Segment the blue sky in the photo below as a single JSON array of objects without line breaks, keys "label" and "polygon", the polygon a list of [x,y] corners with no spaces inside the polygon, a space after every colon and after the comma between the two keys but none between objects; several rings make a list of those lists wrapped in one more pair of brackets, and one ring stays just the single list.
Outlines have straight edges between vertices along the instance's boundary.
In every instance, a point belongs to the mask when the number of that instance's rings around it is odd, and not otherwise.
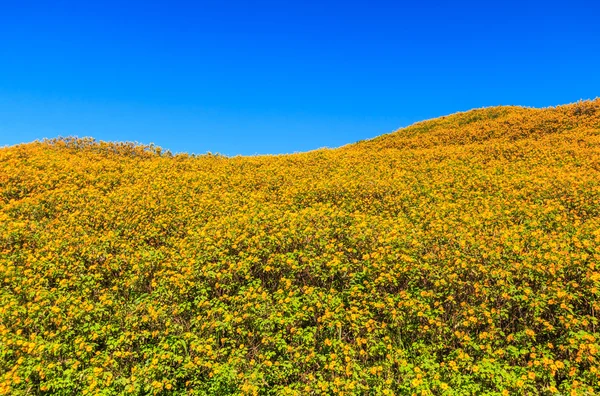
[{"label": "blue sky", "polygon": [[385,133],[421,120],[484,106],[513,104],[539,107],[562,104],[600,96],[600,6],[593,1],[554,2],[540,1],[463,2],[303,1],[294,3],[283,1],[104,1],[92,2],[0,0],[0,146],[63,135],[91,136],[101,140],[152,142],[174,152],[218,152],[226,155],[292,152],[338,146]]}]

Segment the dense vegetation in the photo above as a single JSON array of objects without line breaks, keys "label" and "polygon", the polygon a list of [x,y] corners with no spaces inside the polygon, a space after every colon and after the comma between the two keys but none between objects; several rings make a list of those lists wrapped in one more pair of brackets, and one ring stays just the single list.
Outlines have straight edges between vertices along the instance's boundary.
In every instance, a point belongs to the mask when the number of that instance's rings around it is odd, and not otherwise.
[{"label": "dense vegetation", "polygon": [[240,157],[172,155],[153,146],[96,142],[90,139],[60,139],[0,148],[0,394],[193,394],[204,395],[251,394],[384,394],[590,394],[600,390],[600,100],[546,109],[503,107],[476,110],[416,124],[391,134],[339,148],[279,156]]}]

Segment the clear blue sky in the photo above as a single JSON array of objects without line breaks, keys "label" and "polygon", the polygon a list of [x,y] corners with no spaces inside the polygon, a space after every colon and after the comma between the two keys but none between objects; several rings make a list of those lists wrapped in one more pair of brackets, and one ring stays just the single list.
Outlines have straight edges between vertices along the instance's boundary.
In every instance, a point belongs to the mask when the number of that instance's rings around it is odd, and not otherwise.
[{"label": "clear blue sky", "polygon": [[385,133],[421,120],[479,107],[512,104],[541,107],[600,96],[600,7],[596,1],[553,2],[549,1],[416,1],[412,2],[390,1],[188,1],[50,1],[0,0],[0,146],[62,135],[91,136],[101,140],[152,142],[175,152],[219,152],[227,155],[305,151],[325,146],[334,147]]}]

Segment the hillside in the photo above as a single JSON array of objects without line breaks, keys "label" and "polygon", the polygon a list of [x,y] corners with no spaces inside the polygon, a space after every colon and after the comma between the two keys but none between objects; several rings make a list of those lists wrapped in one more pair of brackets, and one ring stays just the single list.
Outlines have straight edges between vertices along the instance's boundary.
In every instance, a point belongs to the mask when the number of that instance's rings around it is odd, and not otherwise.
[{"label": "hillside", "polygon": [[172,155],[153,146],[96,142],[90,139],[60,139],[0,148],[0,394],[175,394],[222,395],[399,394],[592,394],[600,391],[600,99],[551,108],[498,107],[471,111],[422,122],[386,135],[338,148],[290,155],[246,157]]}]

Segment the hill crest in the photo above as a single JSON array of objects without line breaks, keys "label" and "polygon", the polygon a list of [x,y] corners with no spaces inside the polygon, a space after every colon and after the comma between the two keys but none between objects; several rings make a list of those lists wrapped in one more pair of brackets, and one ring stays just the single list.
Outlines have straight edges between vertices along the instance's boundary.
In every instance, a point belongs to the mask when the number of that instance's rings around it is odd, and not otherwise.
[{"label": "hill crest", "polygon": [[[497,106],[475,109],[421,121],[395,131],[357,142],[334,148],[323,148],[302,153],[250,156],[254,157],[272,157],[301,155],[324,150],[333,151],[338,150],[343,151],[361,149],[377,149],[430,148],[442,145],[463,145],[483,142],[489,140],[513,141],[525,138],[539,138],[550,134],[594,128],[600,128],[600,98],[568,104],[544,108],[516,106]],[[21,146],[42,144],[50,147],[93,151],[145,157],[158,156],[174,156],[171,152],[153,144],[142,144],[135,142],[107,142],[88,137],[81,138],[69,136],[49,139],[16,145]],[[176,156],[197,156],[186,153],[177,153]],[[203,155],[226,157],[219,154],[209,153]]]},{"label": "hill crest", "polygon": [[381,148],[422,148],[440,145],[461,145],[482,142],[488,140],[500,140],[513,141],[523,138],[538,138],[548,134],[558,133],[570,130],[577,130],[589,128],[600,128],[600,97],[593,100],[580,101],[575,103],[553,107],[539,108],[516,106],[497,106],[470,110],[419,122],[393,132],[375,137],[358,143],[360,145]]}]

